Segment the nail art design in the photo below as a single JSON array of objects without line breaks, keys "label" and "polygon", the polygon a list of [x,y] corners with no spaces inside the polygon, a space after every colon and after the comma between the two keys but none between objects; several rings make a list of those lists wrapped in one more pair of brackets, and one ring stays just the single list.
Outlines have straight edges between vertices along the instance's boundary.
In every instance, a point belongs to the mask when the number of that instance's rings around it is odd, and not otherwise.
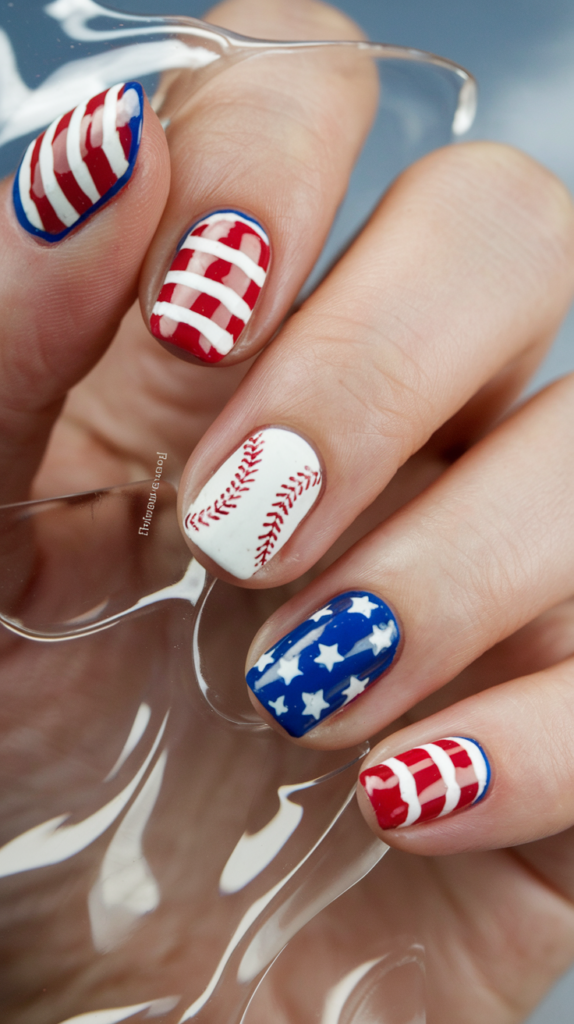
[{"label": "nail art design", "polygon": [[269,237],[257,221],[233,210],[222,210],[211,214],[193,226],[178,249],[152,312],[150,328],[155,337],[186,350],[206,362],[218,362],[231,351],[249,321],[266,278],[270,260]]},{"label": "nail art design", "polygon": [[275,647],[263,654],[255,666],[247,673],[247,683],[260,701],[291,736],[300,737],[312,729],[321,721],[365,691],[393,662],[399,645],[400,635],[398,624],[389,607],[378,596],[362,591],[349,591],[339,595],[285,636]]},{"label": "nail art design", "polygon": [[322,475],[318,457],[311,445],[295,432],[279,427],[269,427],[252,434],[223,464],[206,484],[188,510],[184,518],[184,528],[194,543],[220,566],[239,579],[247,579],[266,564],[285,544],[315,503],[321,491]]},{"label": "nail art design", "polygon": [[21,225],[29,232],[49,242],[59,241],[113,197],[127,182],[132,174],[139,150],[143,119],[143,89],[136,81],[117,85],[97,95],[56,120],[28,147],[14,181],[13,198],[16,214]]},{"label": "nail art design", "polygon": [[358,777],[375,811],[381,829],[393,829],[448,815],[478,802],[486,794],[491,778],[490,766],[484,750],[475,740],[462,737],[450,737],[417,747],[365,769]]}]

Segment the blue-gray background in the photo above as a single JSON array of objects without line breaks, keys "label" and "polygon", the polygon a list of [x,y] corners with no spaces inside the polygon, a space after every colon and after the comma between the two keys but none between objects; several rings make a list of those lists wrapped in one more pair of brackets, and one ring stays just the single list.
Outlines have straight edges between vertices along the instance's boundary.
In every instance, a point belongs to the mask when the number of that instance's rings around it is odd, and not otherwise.
[{"label": "blue-gray background", "polygon": [[[477,76],[480,87],[479,114],[469,137],[495,139],[515,144],[548,166],[574,190],[574,0],[330,0],[357,20],[372,39],[434,51],[468,67]],[[574,1024],[574,971],[565,977],[529,1020],[528,1024]],[[127,12],[151,14],[184,14],[200,17],[208,3],[204,0],[111,0],[110,5]],[[536,380],[538,385],[574,368],[574,318],[571,314]],[[41,0],[0,0],[1,20],[16,43],[21,20],[42,9]]]}]

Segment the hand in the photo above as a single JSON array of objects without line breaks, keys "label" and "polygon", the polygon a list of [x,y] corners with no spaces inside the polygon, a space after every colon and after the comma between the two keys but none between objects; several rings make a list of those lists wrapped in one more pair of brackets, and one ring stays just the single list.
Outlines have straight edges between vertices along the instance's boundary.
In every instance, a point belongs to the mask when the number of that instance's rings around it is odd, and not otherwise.
[{"label": "hand", "polygon": [[[133,176],[124,192],[61,242],[41,245],[14,219],[8,182],[4,186],[3,464],[4,502],[135,479],[153,470],[156,450],[169,452],[169,470],[175,477],[196,444],[182,477],[179,505],[192,548],[209,568],[248,587],[273,587],[328,566],[270,620],[253,643],[248,678],[265,716],[280,725],[288,707],[289,733],[310,746],[343,747],[385,730],[387,736],[368,759],[371,766],[446,737],[471,737],[478,753],[456,752],[462,802],[482,801],[467,811],[382,833],[406,857],[394,853],[353,895],[345,926],[357,937],[369,918],[403,930],[405,914],[426,944],[430,959],[430,1020],[472,1020],[494,1024],[521,1019],[574,954],[571,845],[570,664],[570,378],[554,386],[500,423],[540,359],[567,308],[573,290],[574,222],[570,200],[556,179],[520,154],[484,143],[434,153],[401,177],[348,253],[244,376],[249,361],[277,331],[321,248],[377,98],[372,75],[337,76],[328,66],[310,80],[303,75],[287,104],[283,69],[254,61],[213,79],[163,134],[149,108]],[[240,212],[251,249],[236,287],[231,319],[183,317],[198,301],[178,273],[203,275],[202,262],[171,267],[178,242],[192,230],[186,251],[202,253],[197,218],[231,209]],[[236,1],[213,14],[233,30],[264,36],[350,36],[354,30],[339,14],[318,5]],[[395,763],[370,773],[371,793],[397,794]],[[225,515],[216,505],[241,468],[250,487]],[[284,484],[285,523],[268,522],[266,500]],[[436,797],[428,815],[445,810],[444,768],[432,759]],[[208,242],[228,240],[225,217],[199,226]],[[393,802],[391,824],[417,808],[415,799]],[[339,668],[356,641],[362,644],[359,662]],[[305,637],[307,654],[294,665],[293,643]],[[389,802],[377,801],[378,816],[389,826]],[[363,793],[364,812],[375,829],[375,811]],[[138,280],[143,317],[133,304]],[[147,322],[162,339],[163,348],[148,335]],[[331,938],[325,934],[320,950],[328,958]],[[197,363],[173,359],[174,348]],[[509,931],[521,941],[509,950]]]}]

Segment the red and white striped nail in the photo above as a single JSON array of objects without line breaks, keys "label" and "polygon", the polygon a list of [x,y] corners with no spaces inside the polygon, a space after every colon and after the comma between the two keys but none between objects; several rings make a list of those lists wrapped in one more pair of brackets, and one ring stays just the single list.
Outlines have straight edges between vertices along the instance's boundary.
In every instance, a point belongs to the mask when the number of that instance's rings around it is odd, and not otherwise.
[{"label": "red and white striped nail", "polygon": [[119,84],[101,93],[55,120],[42,134],[29,145],[14,180],[13,198],[16,214],[20,223],[28,232],[49,242],[58,242],[116,195],[131,177],[139,151],[143,119],[143,89],[137,82]]},{"label": "red and white striped nail", "polygon": [[175,256],[153,309],[150,324],[151,333],[161,341],[180,348],[206,362],[218,362],[232,350],[250,319],[268,272],[270,260],[270,247],[268,235],[257,221],[234,210],[219,210],[204,218],[193,226],[184,239]]},{"label": "red and white striped nail", "polygon": [[405,827],[428,820],[446,816],[476,803],[484,797],[489,787],[491,776],[490,764],[482,747],[474,740],[462,737],[449,737],[419,746],[366,769],[360,774],[359,779],[375,812],[379,826],[384,830]]}]

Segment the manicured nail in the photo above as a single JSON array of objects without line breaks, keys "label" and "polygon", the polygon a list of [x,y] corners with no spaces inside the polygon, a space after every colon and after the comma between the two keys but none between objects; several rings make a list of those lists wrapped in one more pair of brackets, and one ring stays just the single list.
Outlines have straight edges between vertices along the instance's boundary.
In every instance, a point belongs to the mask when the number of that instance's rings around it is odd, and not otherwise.
[{"label": "manicured nail", "polygon": [[449,737],[417,747],[365,769],[358,777],[373,807],[380,827],[385,830],[402,827],[448,815],[476,803],[485,796],[491,777],[490,764],[482,747],[474,740],[462,737]]},{"label": "manicured nail", "polygon": [[183,349],[206,362],[218,362],[232,350],[250,319],[267,275],[270,259],[270,249],[268,235],[257,221],[233,210],[220,210],[209,215],[194,225],[182,242],[174,258],[152,312],[150,328],[155,337]]},{"label": "manicured nail", "polygon": [[399,645],[400,633],[396,619],[386,603],[370,592],[350,591],[339,595],[290,632],[271,649],[264,653],[247,675],[247,683],[259,700],[291,736],[300,737],[312,729],[321,721],[365,691],[393,662]]},{"label": "manicured nail", "polygon": [[197,546],[226,571],[240,579],[248,579],[278,553],[316,502],[321,490],[322,474],[319,459],[310,444],[294,431],[278,427],[268,427],[254,433],[226,460],[202,489],[184,516],[184,529]]},{"label": "manicured nail", "polygon": [[59,241],[111,199],[127,182],[132,174],[139,150],[143,119],[143,89],[136,81],[117,85],[101,93],[55,120],[28,148],[15,178],[13,192],[14,205],[19,222],[27,231],[50,242]]}]

